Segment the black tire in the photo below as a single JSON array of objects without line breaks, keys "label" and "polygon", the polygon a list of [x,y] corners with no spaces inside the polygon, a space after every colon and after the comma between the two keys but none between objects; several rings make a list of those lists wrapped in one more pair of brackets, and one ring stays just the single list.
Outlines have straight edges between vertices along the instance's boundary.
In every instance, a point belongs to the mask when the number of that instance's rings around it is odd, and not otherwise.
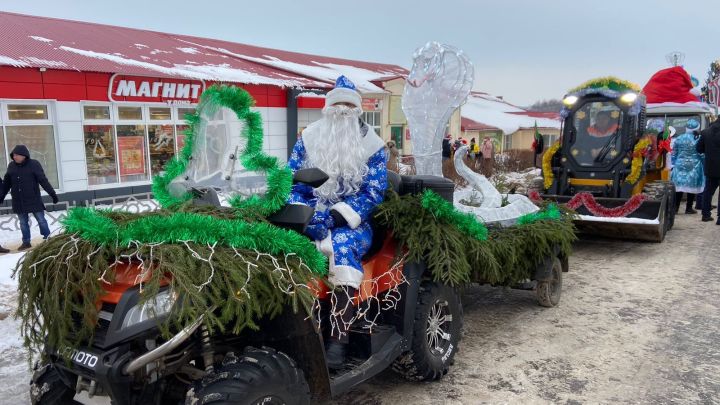
[{"label": "black tire", "polygon": [[536,288],[537,299],[539,304],[544,307],[554,307],[560,302],[562,290],[562,263],[558,257],[553,257],[550,279],[545,280],[538,280]]},{"label": "black tire", "polygon": [[304,405],[310,403],[310,390],[302,372],[290,357],[283,353],[267,347],[261,349],[247,347],[242,355],[237,357],[232,353],[228,353],[223,361],[222,366],[199,382],[187,393],[186,405],[202,405],[206,404],[225,405],[250,405],[261,404]]},{"label": "black tire", "polygon": [[412,381],[436,380],[441,378],[447,373],[457,351],[461,335],[463,319],[462,307],[459,296],[456,290],[443,284],[431,282],[426,282],[421,285],[414,320],[412,345],[410,350],[400,355],[393,365],[393,370]]},{"label": "black tire", "polygon": [[75,392],[74,388],[67,385],[63,379],[59,371],[50,363],[36,369],[32,377],[30,390],[31,404],[46,405],[82,405],[81,403],[74,400]]}]

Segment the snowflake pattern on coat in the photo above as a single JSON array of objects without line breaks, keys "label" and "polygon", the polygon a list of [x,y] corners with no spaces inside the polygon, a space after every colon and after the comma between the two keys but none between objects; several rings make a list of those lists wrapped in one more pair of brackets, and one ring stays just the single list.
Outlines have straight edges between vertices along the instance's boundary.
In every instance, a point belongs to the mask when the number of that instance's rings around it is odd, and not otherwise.
[{"label": "snowflake pattern on coat", "polygon": [[677,192],[684,192],[696,194],[703,192],[705,182],[703,168],[704,156],[698,153],[696,150],[697,141],[692,133],[685,133],[676,138],[673,143],[671,155],[672,170],[671,171],[671,179],[675,184]]},{"label": "snowflake pattern on coat", "polygon": [[[381,148],[368,159],[368,171],[358,192],[352,195],[343,197],[341,201],[349,206],[361,219],[360,225],[352,230],[349,225],[338,227],[330,227],[332,238],[333,255],[330,269],[332,281],[339,285],[350,285],[357,288],[362,278],[363,269],[361,259],[370,247],[372,239],[372,229],[368,221],[378,204],[382,202],[387,185],[386,153],[384,148]],[[288,202],[292,204],[302,204],[310,206],[318,210],[329,210],[329,208],[318,206],[318,198],[314,195],[312,187],[302,184],[294,184]],[[293,172],[302,168],[309,168],[306,157],[306,150],[301,138],[295,145],[292,153],[288,162],[288,166]]]}]

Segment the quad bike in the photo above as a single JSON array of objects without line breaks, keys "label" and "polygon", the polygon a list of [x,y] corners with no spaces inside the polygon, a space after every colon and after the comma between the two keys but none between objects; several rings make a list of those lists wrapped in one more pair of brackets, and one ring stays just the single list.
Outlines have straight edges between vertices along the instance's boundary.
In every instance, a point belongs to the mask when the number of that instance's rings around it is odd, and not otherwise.
[{"label": "quad bike", "polygon": [[[336,372],[329,371],[325,359],[324,340],[328,334],[328,323],[306,313],[294,312],[289,308],[273,319],[259,319],[257,331],[245,329],[239,334],[209,333],[202,316],[167,340],[161,338],[158,324],[166,320],[172,305],[182,305],[182,298],[173,301],[173,292],[166,287],[154,298],[142,303],[138,286],[141,269],[138,263],[127,262],[116,271],[115,282],[104,287],[106,292],[98,304],[101,308],[92,343],[77,347],[45,348],[46,361],[37,367],[32,380],[31,394],[32,404],[55,404],[74,403],[75,394],[86,390],[90,396],[109,396],[114,404],[207,404],[306,404],[334,397],[349,390],[390,367],[411,380],[437,380],[446,374],[458,349],[463,319],[462,306],[456,289],[432,281],[423,263],[396,263],[396,241],[385,229],[375,229],[372,246],[363,261],[365,278],[359,289],[356,304],[374,320],[373,328],[361,321],[354,322],[349,332],[348,360],[344,368]],[[302,231],[312,217],[313,209],[305,206],[288,205],[269,219],[274,225]],[[293,180],[317,187],[328,177],[317,169],[297,170]],[[195,190],[197,204],[220,205],[216,193],[211,189]],[[389,172],[389,182],[396,192],[401,192],[401,178]],[[395,305],[379,305],[388,294],[396,294]],[[327,293],[319,288],[317,294],[321,305],[327,305]],[[154,309],[148,310],[147,303],[152,303]]]}]

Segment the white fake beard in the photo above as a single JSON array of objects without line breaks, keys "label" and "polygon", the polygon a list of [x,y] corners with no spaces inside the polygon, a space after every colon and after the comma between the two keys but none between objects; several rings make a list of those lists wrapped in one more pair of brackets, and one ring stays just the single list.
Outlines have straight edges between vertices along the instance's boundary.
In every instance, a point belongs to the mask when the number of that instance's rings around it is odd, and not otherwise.
[{"label": "white fake beard", "polygon": [[330,106],[323,109],[323,117],[320,130],[326,140],[322,153],[315,156],[310,156],[311,167],[316,167],[328,174],[329,180],[320,187],[315,189],[314,194],[323,202],[334,203],[339,201],[342,197],[355,194],[360,188],[363,178],[368,171],[367,160],[362,147],[363,138],[360,131],[359,117],[362,112],[360,108],[352,108],[345,106]]}]

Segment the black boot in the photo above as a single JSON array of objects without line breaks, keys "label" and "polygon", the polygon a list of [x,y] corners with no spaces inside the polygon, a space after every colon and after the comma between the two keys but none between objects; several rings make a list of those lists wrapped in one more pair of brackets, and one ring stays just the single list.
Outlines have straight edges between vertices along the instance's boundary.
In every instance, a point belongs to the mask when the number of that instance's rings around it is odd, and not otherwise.
[{"label": "black boot", "polygon": [[336,370],[340,369],[344,366],[346,357],[346,347],[347,345],[336,340],[332,339],[327,346],[326,353],[326,360],[328,368],[332,370]]},{"label": "black boot", "polygon": [[697,214],[697,211],[695,210],[691,207],[687,207],[685,211],[685,214]]}]

